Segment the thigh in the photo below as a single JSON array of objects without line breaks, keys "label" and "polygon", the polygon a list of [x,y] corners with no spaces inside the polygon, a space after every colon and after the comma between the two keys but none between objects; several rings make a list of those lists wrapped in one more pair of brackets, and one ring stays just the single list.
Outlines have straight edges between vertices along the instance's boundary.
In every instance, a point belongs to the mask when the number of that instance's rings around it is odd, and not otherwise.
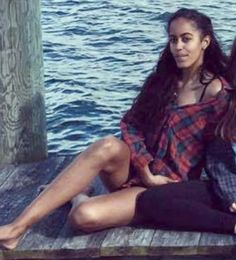
[{"label": "thigh", "polygon": [[155,187],[148,189],[145,193],[149,194],[148,197],[152,198],[154,202],[154,200],[159,201],[164,201],[168,202],[168,200],[170,200],[174,198],[177,199],[189,199],[192,201],[200,202],[206,205],[213,207],[217,201],[217,199],[213,189],[210,181],[207,181],[195,180],[193,181],[187,181],[176,183],[172,183]]},{"label": "thigh", "polygon": [[80,207],[85,207],[91,212],[96,214],[96,219],[97,227],[94,229],[98,230],[110,227],[120,226],[129,224],[133,221],[135,214],[136,202],[137,196],[146,189],[142,187],[132,187],[117,191],[107,194],[94,197],[83,203]]}]

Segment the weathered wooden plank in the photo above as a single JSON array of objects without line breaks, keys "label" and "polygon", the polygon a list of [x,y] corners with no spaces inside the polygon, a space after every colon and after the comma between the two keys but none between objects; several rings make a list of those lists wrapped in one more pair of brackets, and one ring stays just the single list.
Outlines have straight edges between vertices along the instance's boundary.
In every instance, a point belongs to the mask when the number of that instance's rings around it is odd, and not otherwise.
[{"label": "weathered wooden plank", "polygon": [[136,256],[147,255],[149,252],[149,248],[155,231],[152,229],[137,228],[128,226],[125,227],[115,228],[109,230],[105,239],[102,244],[101,249],[101,256],[119,256],[138,255]]},{"label": "weathered wooden plank", "polygon": [[[72,254],[70,258],[65,258],[63,254],[63,249],[61,249],[56,251],[48,250],[33,250],[15,251],[16,250],[10,251],[4,251],[3,254],[3,258],[0,258],[1,260],[4,259],[10,260],[20,259],[24,260],[29,259],[38,259],[43,260],[48,259],[52,259],[56,260],[61,259],[67,260],[74,259],[78,259],[78,257],[73,255]],[[86,259],[84,258],[83,258],[84,260]]]},{"label": "weathered wooden plank", "polygon": [[94,180],[91,185],[94,187],[94,191],[93,196],[95,196],[108,193],[109,192],[105,186],[103,185],[102,181],[98,175]]},{"label": "weathered wooden plank", "polygon": [[62,257],[63,255],[65,259],[70,259],[73,257],[82,258],[87,257],[85,258],[95,257],[99,257],[100,255],[100,248],[103,241],[107,233],[107,230],[92,233],[88,234],[81,232],[73,230],[71,226],[67,222],[55,242],[52,248],[56,257],[58,249],[61,249],[60,254]]},{"label": "weathered wooden plank", "polygon": [[26,259],[41,259],[39,260],[48,259],[62,259],[66,260],[75,259],[80,259],[87,260],[91,259],[108,260],[235,260],[235,256],[198,256],[194,255],[182,256],[133,256],[124,256],[120,257],[120,256],[116,257],[114,256],[110,257],[88,258],[86,257],[84,258],[79,255],[73,255],[72,254],[70,258],[65,258],[61,253],[63,250],[54,253],[54,255],[51,254],[51,251],[44,251],[46,252],[38,251],[34,251],[34,253],[32,256],[32,252],[28,251],[29,255],[25,257],[18,254],[19,255],[16,254],[12,257],[8,257],[9,253],[2,254],[2,255],[6,255],[1,258],[0,258],[1,260]]},{"label": "weathered wooden plank", "polygon": [[23,199],[28,200],[30,200],[32,193],[28,186],[30,185],[31,181],[29,177],[29,174],[34,172],[37,165],[36,163],[21,165],[20,165],[13,170],[11,174],[1,186],[0,189],[0,224],[2,225],[7,223],[14,219],[20,211],[19,206],[21,204],[22,200],[21,194],[25,192],[24,191],[28,190],[28,194],[26,194],[27,196]]},{"label": "weathered wooden plank", "polygon": [[197,249],[201,235],[201,233],[195,232],[178,232],[174,231],[156,230],[151,244],[149,254],[152,255],[192,255],[196,254],[197,250]]},{"label": "weathered wooden plank", "polygon": [[236,253],[236,240],[235,236],[231,235],[223,234],[206,233],[202,233],[200,240],[199,245],[197,252],[199,254],[205,254],[210,255],[214,254],[223,255],[235,255]]},{"label": "weathered wooden plank", "polygon": [[1,165],[0,168],[0,189],[1,191],[1,187],[3,184],[7,179],[13,172],[15,170],[15,166],[11,164],[7,165]]},{"label": "weathered wooden plank", "polygon": [[234,235],[221,234],[207,233],[202,233],[201,236],[199,243],[199,246],[205,245],[208,246],[219,246],[236,245],[236,241]]}]

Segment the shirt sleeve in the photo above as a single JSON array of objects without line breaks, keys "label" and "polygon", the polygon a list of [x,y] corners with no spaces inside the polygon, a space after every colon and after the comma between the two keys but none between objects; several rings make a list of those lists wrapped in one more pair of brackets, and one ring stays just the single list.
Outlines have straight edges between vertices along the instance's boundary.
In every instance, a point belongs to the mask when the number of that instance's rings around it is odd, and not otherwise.
[{"label": "shirt sleeve", "polygon": [[128,146],[130,150],[131,154],[131,161],[134,166],[138,168],[143,168],[153,160],[153,157],[148,151],[145,144],[145,140],[144,136],[141,131],[137,130],[134,126],[132,126],[128,123],[124,122],[124,120],[121,120],[120,124],[121,130],[121,136],[122,138]]},{"label": "shirt sleeve", "polygon": [[230,143],[226,142],[219,138],[216,138],[213,142],[209,144],[206,153],[206,172],[210,178],[213,182],[215,191],[221,199],[224,205],[228,208],[232,205],[233,202],[236,202],[236,161],[235,144]]}]

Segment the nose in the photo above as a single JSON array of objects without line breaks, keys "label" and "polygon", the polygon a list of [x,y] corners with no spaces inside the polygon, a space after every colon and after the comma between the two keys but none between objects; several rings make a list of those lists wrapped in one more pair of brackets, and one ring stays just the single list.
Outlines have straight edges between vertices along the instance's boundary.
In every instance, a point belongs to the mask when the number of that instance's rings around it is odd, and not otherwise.
[{"label": "nose", "polygon": [[177,51],[182,49],[183,48],[183,44],[181,40],[177,40],[177,43],[176,41],[175,47]]}]

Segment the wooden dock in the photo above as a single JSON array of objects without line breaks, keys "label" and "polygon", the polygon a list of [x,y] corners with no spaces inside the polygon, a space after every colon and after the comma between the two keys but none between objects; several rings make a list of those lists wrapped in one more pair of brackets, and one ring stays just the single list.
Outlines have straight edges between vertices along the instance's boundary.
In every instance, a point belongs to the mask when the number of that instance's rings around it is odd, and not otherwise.
[{"label": "wooden dock", "polygon": [[[88,259],[92,258],[109,259],[235,259],[236,255],[236,236],[207,233],[166,231],[140,227],[136,228],[130,226],[115,228],[89,234],[73,231],[67,221],[67,215],[70,209],[71,205],[68,203],[56,211],[29,230],[24,238],[20,243],[17,249],[8,251],[4,250],[0,251],[0,259]],[[73,158],[73,156],[61,156],[51,155],[48,159],[39,163],[24,164],[19,166],[10,165],[0,168],[0,225],[7,224],[17,216],[39,193],[38,186],[49,183]],[[95,194],[106,192],[98,177],[94,182],[95,190]]]}]

